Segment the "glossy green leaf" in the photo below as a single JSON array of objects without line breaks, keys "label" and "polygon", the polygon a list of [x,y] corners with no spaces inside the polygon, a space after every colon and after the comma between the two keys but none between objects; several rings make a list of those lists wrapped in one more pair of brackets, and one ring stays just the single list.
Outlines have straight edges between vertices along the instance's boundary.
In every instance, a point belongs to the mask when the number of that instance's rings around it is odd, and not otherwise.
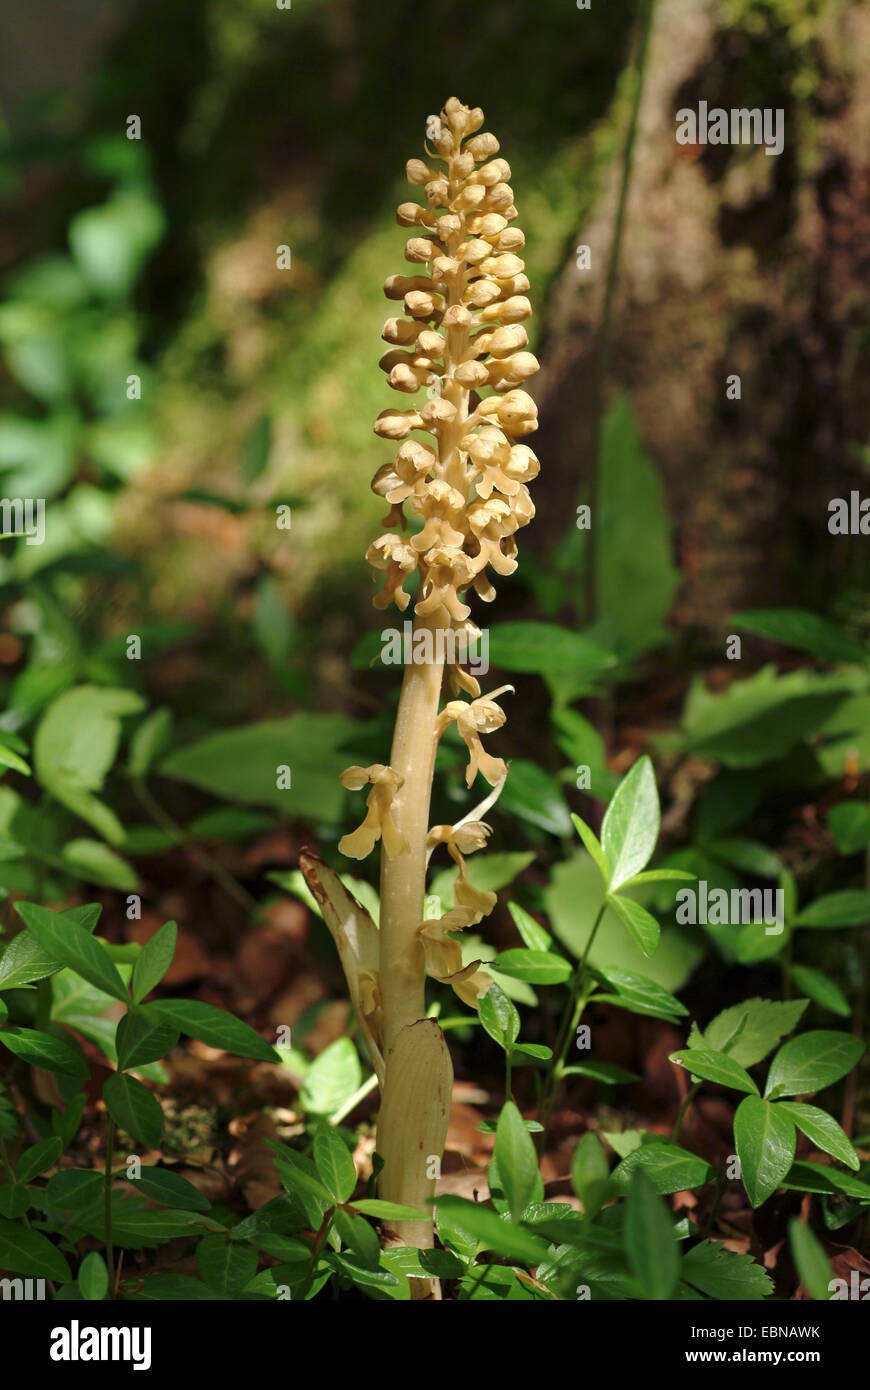
[{"label": "glossy green leaf", "polygon": [[680,1252],[675,1236],[672,1216],[662,1197],[657,1194],[643,1168],[639,1167],[633,1175],[627,1198],[624,1226],[625,1249],[628,1262],[640,1285],[646,1300],[666,1301],[672,1297],[679,1278]]},{"label": "glossy green leaf", "polygon": [[584,846],[596,864],[600,872],[606,888],[610,887],[611,872],[601,844],[596,834],[576,813],[572,813],[571,819],[578,834]]},{"label": "glossy green leaf", "polygon": [[720,1085],[758,1096],[758,1087],[743,1067],[727,1054],[695,1049],[686,1049],[672,1054],[669,1060],[679,1063],[689,1069],[693,1075]]},{"label": "glossy green leaf", "polygon": [[675,1144],[662,1140],[656,1140],[635,1149],[622,1159],[610,1178],[616,1191],[626,1191],[630,1185],[636,1170],[641,1166],[658,1194],[665,1195],[696,1188],[710,1180],[713,1175],[711,1168],[704,1160]]},{"label": "glossy green leaf", "polygon": [[497,984],[495,982],[479,1002],[479,1019],[486,1032],[503,1048],[509,1049],[518,1037],[520,1028],[520,1016],[514,1005]]},{"label": "glossy green leaf", "polygon": [[843,1162],[855,1171],[860,1170],[860,1159],[848,1137],[836,1120],[821,1108],[804,1103],[781,1101],[778,1108],[785,1111],[799,1128],[817,1147]]},{"label": "glossy green leaf", "polygon": [[196,1257],[199,1273],[206,1284],[221,1294],[232,1298],[237,1296],[256,1272],[258,1260],[256,1249],[245,1243],[231,1241],[224,1236],[215,1234],[202,1237],[197,1244]]},{"label": "glossy green leaf", "polygon": [[161,1020],[185,1034],[216,1048],[220,1048],[234,1055],[270,1062],[279,1062],[280,1058],[273,1047],[267,1043],[248,1025],[225,1010],[197,1000],[160,1000],[141,1005],[141,1012],[144,1016]]},{"label": "glossy green leaf", "polygon": [[101,1301],[105,1299],[109,1286],[109,1275],[102,1255],[97,1251],[92,1251],[85,1256],[80,1265],[77,1276],[77,1283],[83,1298],[87,1301]]},{"label": "glossy green leaf", "polygon": [[132,997],[136,1003],[140,1003],[163,978],[170,966],[175,953],[177,938],[177,925],[173,920],[163,924],[154,935],[146,941],[134,966],[131,988]]},{"label": "glossy green leaf", "polygon": [[594,1132],[588,1132],[579,1142],[574,1153],[571,1166],[571,1179],[575,1194],[582,1203],[585,1216],[591,1220],[598,1214],[605,1196],[609,1179],[609,1166],[600,1140]]},{"label": "glossy green leaf", "polygon": [[660,936],[660,927],[655,918],[644,908],[632,899],[620,896],[609,892],[606,896],[606,902],[615,911],[626,926],[637,944],[645,956],[649,957],[653,955],[658,947]]},{"label": "glossy green leaf", "polygon": [[511,1100],[502,1107],[498,1122],[494,1154],[498,1165],[498,1170],[511,1215],[516,1220],[520,1218],[523,1212],[538,1190],[543,1193],[535,1147],[519,1111]]},{"label": "glossy green leaf", "polygon": [[839,1080],[855,1066],[865,1050],[865,1044],[859,1039],[847,1033],[820,1030],[802,1034],[783,1045],[774,1057],[769,1070],[765,1092],[766,1097],[774,1098],[812,1093],[823,1089]]},{"label": "glossy green leaf", "polygon": [[782,1109],[756,1096],[747,1096],[738,1107],[734,1120],[734,1135],[743,1183],[752,1206],[757,1207],[769,1197],[781,1183],[794,1159],[796,1141],[794,1123]]},{"label": "glossy green leaf", "polygon": [[131,1185],[133,1190],[153,1201],[179,1210],[198,1211],[209,1211],[210,1203],[195,1185],[171,1170],[154,1166],[143,1165],[137,1178],[125,1178]]},{"label": "glossy green leaf", "polygon": [[789,1241],[796,1269],[805,1288],[812,1298],[817,1301],[828,1301],[831,1296],[831,1285],[834,1277],[832,1268],[822,1245],[809,1227],[797,1217],[792,1217],[788,1224]]},{"label": "glossy green leaf", "polygon": [[496,955],[489,964],[493,969],[510,977],[519,979],[534,985],[545,985],[562,983],[572,975],[572,965],[562,957],[552,952],[536,951],[520,948],[511,948]]},{"label": "glossy green leaf", "polygon": [[842,1017],[848,1017],[851,1011],[847,998],[836,982],[819,970],[803,965],[793,965],[791,972],[793,981],[798,990],[823,1008]]},{"label": "glossy green leaf", "polygon": [[552,936],[527,912],[515,902],[508,902],[508,910],[525,945],[528,949],[545,951],[549,949],[552,944]]},{"label": "glossy green leaf", "polygon": [[128,994],[119,974],[104,946],[85,929],[76,922],[45,910],[38,912],[31,910],[28,917],[28,928],[47,954],[72,970],[95,987],[117,999],[127,1002]]},{"label": "glossy green leaf", "polygon": [[45,1278],[61,1283],[71,1282],[73,1277],[67,1261],[61,1252],[45,1235],[16,1221],[0,1220],[0,1270],[14,1274],[21,1274],[35,1278]]},{"label": "glossy green leaf", "polygon": [[838,928],[862,925],[870,921],[870,891],[851,889],[825,895],[801,910],[795,920],[795,927]]},{"label": "glossy green leaf", "polygon": [[25,1184],[55,1164],[63,1151],[63,1144],[58,1136],[35,1143],[23,1152],[16,1165],[16,1177],[18,1182]]},{"label": "glossy green leaf", "polygon": [[614,893],[633,876],[645,868],[656,846],[660,823],[659,799],[651,760],[644,754],[633,766],[623,779],[610,802],[602,823],[601,845],[610,873],[610,892]]},{"label": "glossy green leaf", "polygon": [[313,1158],[319,1176],[330,1193],[334,1202],[341,1203],[348,1201],[356,1185],[357,1178],[353,1160],[347,1146],[336,1129],[330,1125],[320,1124],[315,1132],[313,1146]]},{"label": "glossy green leaf", "polygon": [[749,1254],[740,1254],[726,1249],[717,1241],[704,1241],[690,1250],[683,1256],[680,1273],[681,1279],[712,1299],[724,1301],[759,1301],[773,1293],[773,1282],[764,1269]]},{"label": "glossy green leaf", "polygon": [[438,1199],[439,1219],[443,1219],[448,1225],[477,1240],[479,1248],[488,1250],[523,1265],[537,1265],[547,1254],[547,1244],[522,1227],[510,1224],[488,1207],[456,1196],[445,1196]]},{"label": "glossy green leaf", "polygon": [[104,1084],[103,1097],[110,1115],[121,1129],[149,1149],[158,1147],[163,1134],[164,1116],[162,1108],[152,1092],[141,1082],[123,1073],[114,1073]]},{"label": "glossy green leaf", "polygon": [[23,1060],[33,1065],[58,1073],[82,1078],[88,1074],[87,1064],[81,1051],[66,1035],[59,1037],[42,1031],[17,1027],[5,1027],[0,1032],[0,1043]]}]

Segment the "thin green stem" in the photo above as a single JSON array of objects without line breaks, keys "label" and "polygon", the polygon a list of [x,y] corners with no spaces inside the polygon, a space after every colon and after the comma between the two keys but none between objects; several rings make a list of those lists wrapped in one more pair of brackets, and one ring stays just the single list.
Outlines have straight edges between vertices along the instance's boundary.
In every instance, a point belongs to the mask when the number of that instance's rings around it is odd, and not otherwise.
[{"label": "thin green stem", "polygon": [[699,1088],[701,1082],[696,1082],[689,1090],[683,1100],[676,1119],[672,1135],[673,1141],[678,1143],[684,1116],[687,1110]]},{"label": "thin green stem", "polygon": [[330,1124],[338,1125],[355,1109],[356,1105],[360,1102],[376,1088],[378,1084],[377,1074],[373,1073],[357,1090],[335,1113],[330,1116]]},{"label": "thin green stem", "polygon": [[541,1144],[545,1143],[557,1092],[564,1073],[570,1041],[575,1034],[589,997],[587,978],[587,960],[606,908],[604,900],[600,907],[579,963],[573,974],[570,994],[562,1019],[554,1048],[554,1057],[538,1115],[542,1126]]}]

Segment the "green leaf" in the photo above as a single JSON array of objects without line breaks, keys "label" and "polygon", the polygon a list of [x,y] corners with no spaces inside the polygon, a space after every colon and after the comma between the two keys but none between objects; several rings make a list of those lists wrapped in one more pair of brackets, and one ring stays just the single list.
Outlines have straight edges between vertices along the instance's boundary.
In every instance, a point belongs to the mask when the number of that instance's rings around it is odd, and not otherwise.
[{"label": "green leaf", "polygon": [[292,1193],[299,1192],[305,1193],[325,1203],[327,1207],[334,1205],[334,1199],[329,1190],[319,1176],[313,1161],[286,1146],[275,1141],[267,1141],[275,1154],[278,1168],[282,1183],[287,1191]]},{"label": "green leaf", "polygon": [[808,1225],[804,1224],[798,1217],[792,1217],[788,1224],[789,1241],[796,1269],[802,1282],[812,1299],[819,1301],[828,1301],[831,1296],[831,1284],[833,1280],[833,1271],[823,1247]]},{"label": "green leaf", "polygon": [[0,1042],[16,1055],[32,1065],[58,1073],[82,1078],[88,1075],[87,1064],[81,1051],[66,1035],[62,1038],[41,1031],[16,1027],[7,1027],[0,1030]]},{"label": "green leaf", "polygon": [[804,965],[793,965],[791,971],[793,982],[800,992],[827,1010],[843,1017],[848,1017],[851,1011],[847,998],[841,989],[831,978],[820,971]]},{"label": "green leaf", "polygon": [[556,953],[544,951],[536,951],[520,948],[511,948],[496,955],[488,964],[491,968],[512,978],[516,978],[535,985],[561,984],[572,975],[572,964]]},{"label": "green leaf", "polygon": [[509,902],[507,908],[526,947],[533,950],[547,951],[552,943],[552,936],[527,912],[515,902]]},{"label": "green leaf", "polygon": [[842,854],[855,854],[870,846],[870,807],[862,801],[845,800],[834,806],[829,813],[828,822],[837,850]]},{"label": "green leaf", "polygon": [[138,725],[130,741],[127,771],[130,777],[135,780],[140,780],[146,777],[153,763],[167,748],[171,739],[173,716],[171,710],[165,707],[154,710]]},{"label": "green leaf", "polygon": [[[346,794],[339,781],[340,772],[358,759],[341,749],[359,731],[358,726],[341,715],[300,712],[287,718],[264,721],[207,735],[197,742],[175,751],[159,765],[161,775],[192,783],[222,798],[252,806],[270,806],[295,819],[338,823]],[[291,787],[278,787],[277,768],[287,765],[291,771]]]},{"label": "green leaf", "polygon": [[0,742],[0,767],[4,767],[26,776],[31,776],[31,770],[26,761],[10,748],[5,742]]},{"label": "green leaf", "polygon": [[820,1030],[802,1034],[781,1047],[772,1061],[765,1090],[765,1097],[776,1098],[816,1092],[836,1082],[855,1066],[865,1050],[865,1043],[847,1033]]},{"label": "green leaf", "polygon": [[609,1166],[600,1140],[594,1132],[588,1132],[579,1142],[574,1153],[571,1166],[571,1179],[575,1194],[582,1203],[585,1216],[591,1221],[598,1213],[605,1198],[609,1177]]},{"label": "green leaf", "polygon": [[245,483],[250,486],[263,474],[268,462],[272,437],[271,418],[266,414],[261,414],[246,435],[241,454],[241,472]]},{"label": "green leaf", "polygon": [[786,607],[782,608],[754,610],[736,615],[732,620],[737,627],[760,636],[809,653],[827,663],[844,662],[866,664],[868,655],[866,647],[826,619],[810,611]]},{"label": "green leaf", "polygon": [[734,1135],[743,1183],[752,1207],[757,1207],[769,1197],[781,1183],[793,1162],[796,1142],[794,1124],[781,1108],[756,1096],[747,1096],[738,1107],[734,1119]]},{"label": "green leaf", "polygon": [[307,1072],[299,1097],[299,1102],[306,1113],[316,1115],[330,1115],[340,1108],[361,1086],[362,1074],[358,1053],[349,1037],[343,1037],[338,1039],[316,1057]]},{"label": "green leaf", "polygon": [[662,1140],[656,1140],[632,1150],[618,1165],[610,1178],[616,1191],[623,1192],[629,1188],[636,1170],[641,1166],[658,1194],[665,1195],[695,1188],[711,1180],[713,1174],[711,1168],[704,1160],[675,1144]]},{"label": "green leaf", "polygon": [[77,1280],[78,1287],[84,1299],[88,1301],[101,1301],[105,1299],[109,1286],[109,1278],[107,1269],[102,1256],[98,1251],[91,1251],[82,1261],[78,1269]]},{"label": "green leaf", "polygon": [[870,1202],[870,1185],[854,1177],[849,1173],[843,1173],[831,1166],[808,1161],[800,1161],[793,1164],[782,1184],[787,1190],[807,1191],[820,1194],[836,1194],[841,1193],[863,1202]]},{"label": "green leaf", "polygon": [[571,819],[584,846],[596,864],[600,872],[606,888],[610,887],[610,869],[601,844],[595,833],[576,813],[572,813]]},{"label": "green leaf", "polygon": [[[567,859],[553,865],[549,883],[544,890],[544,901],[550,927],[557,939],[579,959],[588,948],[588,964],[594,968],[609,967],[636,973],[654,981],[669,991],[680,989],[705,952],[698,933],[689,936],[686,932],[665,926],[654,958],[646,958],[616,913],[607,904],[591,947],[588,942],[604,895],[599,869],[586,851],[579,846]],[[624,893],[646,905],[654,892],[654,886],[642,885],[637,888],[625,888]]]},{"label": "green leaf", "polygon": [[380,1240],[374,1227],[362,1215],[355,1215],[340,1209],[336,1209],[333,1220],[335,1229],[345,1247],[358,1257],[360,1263],[370,1269],[377,1269],[381,1262]]},{"label": "green leaf", "polygon": [[149,1149],[158,1147],[163,1134],[164,1114],[159,1102],[143,1083],[123,1073],[115,1073],[104,1082],[103,1098],[110,1115],[121,1129]]},{"label": "green leaf", "polygon": [[75,1226],[81,1217],[93,1213],[100,1205],[103,1199],[103,1175],[98,1171],[79,1169],[62,1169],[50,1178],[45,1190],[45,1197],[51,1209],[57,1210]]},{"label": "green leaf", "polygon": [[52,702],[41,719],[34,740],[34,768],[41,785],[71,811],[94,826],[110,843],[118,844],[123,838],[123,829],[116,817],[93,793],[100,790],[117,751],[123,716],[140,711],[144,706],[143,698],[131,691],[82,684],[65,692]]},{"label": "green leaf", "polygon": [[671,1299],[679,1279],[680,1261],[680,1250],[674,1234],[674,1223],[669,1209],[653,1187],[641,1166],[634,1174],[627,1198],[624,1229],[625,1249],[629,1265],[639,1282],[645,1298],[649,1300],[662,1301]]},{"label": "green leaf", "polygon": [[153,1166],[146,1165],[142,1167],[138,1178],[126,1178],[135,1190],[152,1201],[181,1210],[198,1211],[208,1211],[210,1207],[209,1200],[192,1183],[170,1170]]},{"label": "green leaf", "polygon": [[131,989],[134,1002],[140,1003],[145,996],[150,993],[165,975],[173,960],[177,939],[177,925],[173,920],[164,924],[145,944],[134,966]]},{"label": "green leaf", "polygon": [[628,1084],[641,1080],[638,1074],[615,1064],[595,1060],[567,1066],[562,1070],[562,1076],[574,1074],[589,1077],[609,1085]]},{"label": "green leaf", "polygon": [[537,1192],[543,1193],[535,1147],[519,1111],[513,1101],[508,1101],[502,1108],[498,1121],[496,1142],[494,1152],[501,1181],[511,1216],[517,1221]]},{"label": "green leaf", "polygon": [[619,999],[639,1006],[646,1011],[664,1017],[677,1017],[688,1013],[686,1007],[672,994],[653,981],[635,973],[603,966],[598,972],[617,992]]},{"label": "green leaf", "polygon": [[674,564],[670,521],[662,484],[655,467],[645,451],[629,396],[620,393],[609,407],[602,422],[596,466],[597,490],[595,520],[597,543],[595,549],[596,579],[595,587],[599,612],[607,617],[601,624],[606,641],[612,632],[615,645],[623,657],[630,658],[666,639],[664,624],[681,578]]},{"label": "green leaf", "polygon": [[625,924],[636,943],[646,957],[652,956],[656,950],[660,939],[660,927],[655,918],[634,900],[611,893],[607,893],[605,900]]},{"label": "green leaf", "polygon": [[177,1043],[179,1038],[178,1029],[158,1019],[150,1018],[137,1011],[129,1011],[118,1023],[115,1036],[116,1055],[119,1069],[129,1071],[139,1071],[144,1067],[165,1057]]},{"label": "green leaf", "polygon": [[37,1143],[25,1150],[16,1164],[16,1178],[19,1183],[26,1184],[57,1162],[63,1150],[61,1138],[54,1137]]},{"label": "green leaf", "polygon": [[759,1092],[755,1083],[743,1067],[727,1054],[695,1049],[687,1049],[671,1054],[670,1060],[689,1068],[693,1075],[715,1083],[757,1096]]},{"label": "green leaf", "polygon": [[71,1282],[73,1277],[64,1255],[41,1233],[18,1222],[0,1220],[0,1269],[37,1278],[45,1278],[61,1283]]},{"label": "green leaf", "polygon": [[771,665],[746,679],[732,682],[723,692],[715,693],[708,690],[702,678],[694,680],[685,706],[684,719],[687,750],[720,762],[730,769],[764,766],[784,756],[799,742],[818,728],[852,692],[853,681],[847,676],[822,676],[802,669],[783,676]]},{"label": "green leaf", "polygon": [[749,1067],[762,1060],[783,1037],[794,1029],[807,1006],[805,999],[783,1002],[766,1000],[756,997],[728,1008],[714,1018],[701,1035],[696,1029],[689,1038],[690,1046],[718,1052],[725,1052],[743,1067]]},{"label": "green leaf", "polygon": [[326,1261],[338,1271],[344,1274],[355,1284],[364,1288],[369,1287],[382,1289],[400,1288],[402,1280],[387,1270],[370,1268],[356,1257],[342,1254],[329,1254]]},{"label": "green leaf", "polygon": [[356,1185],[357,1178],[353,1160],[345,1143],[336,1129],[330,1125],[320,1124],[315,1132],[313,1146],[313,1155],[318,1174],[324,1183],[336,1203],[344,1203],[348,1201]]},{"label": "green leaf", "polygon": [[516,757],[510,763],[510,773],[499,800],[499,809],[512,814],[554,836],[561,837],[571,833],[571,818],[559,785],[551,775],[532,761]]},{"label": "green leaf", "polygon": [[67,916],[61,917],[45,909],[34,911],[32,904],[28,917],[28,928],[48,955],[58,960],[97,988],[117,999],[128,1002],[128,995],[126,989],[104,946],[85,929]]},{"label": "green leaf", "polygon": [[622,885],[625,888],[641,884],[671,881],[697,881],[698,874],[686,870],[663,868],[657,868],[650,870],[645,870],[633,876]]},{"label": "green leaf", "polygon": [[14,1220],[21,1217],[31,1205],[31,1196],[24,1184],[20,1183],[6,1183],[0,1184],[0,1216]]},{"label": "green leaf", "polygon": [[712,1299],[727,1301],[756,1301],[764,1299],[773,1292],[773,1282],[761,1266],[749,1255],[732,1252],[716,1241],[705,1241],[683,1255],[680,1278]]},{"label": "green leaf", "polygon": [[507,1223],[488,1207],[454,1196],[442,1196],[437,1201],[439,1220],[443,1220],[451,1227],[477,1240],[479,1248],[488,1250],[523,1265],[537,1265],[547,1254],[547,1244],[523,1228]]},{"label": "green leaf", "polygon": [[520,1019],[518,1012],[513,1004],[495,982],[479,1003],[479,1016],[481,1024],[487,1033],[504,1049],[509,1049],[519,1035]]},{"label": "green leaf", "polygon": [[852,889],[825,895],[801,910],[795,920],[794,925],[799,927],[836,928],[856,926],[870,922],[870,891]]},{"label": "green leaf", "polygon": [[357,1199],[352,1204],[355,1212],[382,1220],[396,1221],[401,1220],[414,1220],[428,1217],[432,1213],[413,1207],[374,1198]]},{"label": "green leaf", "polygon": [[762,843],[740,837],[728,837],[707,842],[704,846],[704,850],[715,858],[720,859],[732,867],[750,876],[774,879],[778,879],[782,871],[782,863],[778,856]]},{"label": "green leaf", "polygon": [[141,1005],[141,1013],[145,1016],[163,1021],[184,1034],[216,1048],[220,1048],[235,1055],[268,1062],[279,1062],[280,1058],[273,1047],[267,1043],[248,1025],[223,1009],[197,1000],[160,1000]]},{"label": "green leaf", "polygon": [[67,842],[61,852],[61,858],[68,871],[81,880],[125,892],[134,892],[138,886],[138,875],[129,863],[103,842],[87,838],[78,838]]},{"label": "green leaf", "polygon": [[233,1242],[221,1235],[206,1235],[199,1240],[196,1250],[197,1265],[203,1281],[218,1292],[231,1298],[236,1297],[256,1273],[258,1261],[257,1253],[253,1246],[240,1242]]},{"label": "green leaf", "polygon": [[860,1160],[848,1137],[836,1120],[821,1108],[807,1104],[783,1101],[779,1103],[778,1108],[785,1111],[804,1134],[819,1148],[843,1162],[857,1172],[860,1168]]},{"label": "green leaf", "polygon": [[602,674],[617,664],[613,653],[583,634],[552,623],[519,621],[498,624],[490,629],[490,663],[501,670],[542,675],[567,701],[593,688]]},{"label": "green leaf", "polygon": [[[252,1237],[252,1243],[262,1250],[283,1262],[296,1263],[307,1262],[311,1259],[312,1248],[302,1240],[298,1238],[271,1232],[263,1232]],[[336,1218],[340,1215],[348,1214],[336,1212]]]},{"label": "green leaf", "polygon": [[158,202],[142,189],[125,185],[102,204],[77,213],[69,224],[69,244],[77,265],[88,282],[99,295],[108,300],[119,300],[131,291],[148,256],[162,238],[165,226],[165,216]]},{"label": "green leaf", "polygon": [[633,766],[623,779],[610,802],[602,823],[601,844],[610,873],[610,890],[613,894],[634,875],[644,869],[654,851],[658,837],[660,822],[659,800],[651,761],[645,754]]}]

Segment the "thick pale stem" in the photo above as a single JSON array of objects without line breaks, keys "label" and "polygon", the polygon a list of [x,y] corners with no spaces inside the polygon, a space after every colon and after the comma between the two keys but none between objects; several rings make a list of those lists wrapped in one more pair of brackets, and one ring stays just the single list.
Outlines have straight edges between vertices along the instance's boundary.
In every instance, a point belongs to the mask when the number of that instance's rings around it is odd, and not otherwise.
[{"label": "thick pale stem", "polygon": [[[383,1018],[383,1042],[385,1055],[392,1047],[401,1028],[424,1017],[425,956],[416,931],[423,919],[429,810],[436,744],[435,731],[444,666],[443,659],[426,663],[406,665],[389,764],[403,780],[391,806],[392,819],[409,846],[406,852],[391,859],[384,851],[381,863],[380,978]],[[415,620],[414,634],[429,631],[433,657],[438,657],[438,630],[449,626],[449,617],[442,609],[438,614]]]},{"label": "thick pale stem", "polygon": [[[410,1068],[407,1042],[413,1025],[437,1032],[448,1071],[450,1058],[438,1024],[420,1024],[424,1017],[425,967],[423,950],[417,932],[423,918],[429,808],[437,738],[435,733],[444,664],[438,657],[438,632],[449,625],[449,616],[443,611],[415,621],[415,633],[426,631],[432,644],[432,662],[406,666],[396,723],[390,764],[403,780],[391,808],[394,823],[407,842],[407,852],[393,858],[382,852],[379,965],[383,1026],[383,1049],[386,1069],[376,1144],[385,1164],[379,1189],[385,1200],[424,1209],[424,1198],[434,1195],[434,1177],[427,1178],[434,1143],[439,1161],[444,1140],[450,1085],[439,1084],[431,1066]],[[423,1249],[433,1246],[432,1218],[414,1223],[386,1223],[398,1241]],[[413,1279],[410,1287],[415,1298],[440,1298],[439,1281]]]}]

